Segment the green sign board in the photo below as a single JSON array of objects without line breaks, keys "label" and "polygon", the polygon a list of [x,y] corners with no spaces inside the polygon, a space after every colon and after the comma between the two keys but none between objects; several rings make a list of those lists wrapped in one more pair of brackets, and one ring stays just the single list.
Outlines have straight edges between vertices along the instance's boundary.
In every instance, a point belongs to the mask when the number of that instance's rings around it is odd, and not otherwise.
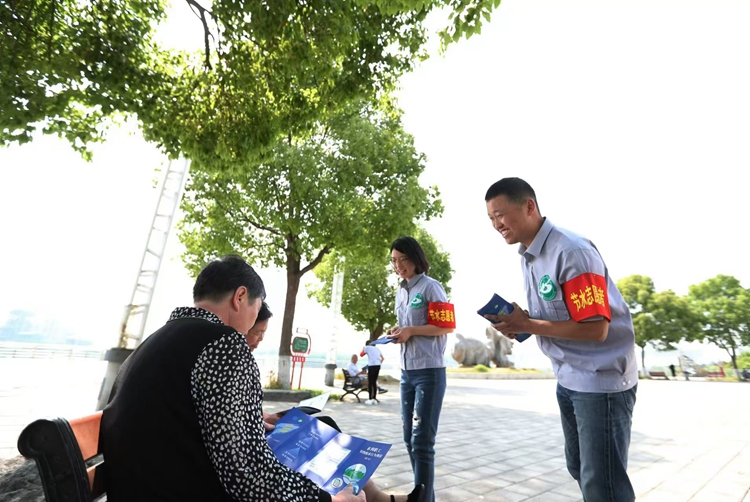
[{"label": "green sign board", "polygon": [[307,353],[309,348],[309,339],[302,337],[295,337],[292,341],[292,352],[301,353]]}]

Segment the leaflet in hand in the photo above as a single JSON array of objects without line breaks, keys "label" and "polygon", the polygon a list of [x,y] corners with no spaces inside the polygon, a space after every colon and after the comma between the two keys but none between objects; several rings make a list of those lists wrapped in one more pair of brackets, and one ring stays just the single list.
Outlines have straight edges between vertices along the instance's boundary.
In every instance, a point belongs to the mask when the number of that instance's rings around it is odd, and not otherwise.
[{"label": "leaflet in hand", "polygon": [[374,345],[391,343],[396,339],[386,337],[382,337],[368,343]]},{"label": "leaflet in hand", "polygon": [[317,484],[324,490],[335,495],[349,485],[357,485],[360,489],[366,484],[392,445],[370,441],[339,432],[328,425],[293,407],[288,413],[277,422],[274,429],[266,435],[269,446],[279,460],[289,468],[303,474]]},{"label": "leaflet in hand", "polygon": [[[330,392],[314,397],[303,400],[299,402],[295,409],[297,409],[309,415],[312,415],[321,412],[324,408],[330,396]],[[279,416],[282,417],[296,407],[275,413]]]},{"label": "leaflet in hand", "polygon": [[[510,313],[514,310],[514,306],[495,293],[490,302],[489,302],[477,312],[481,316],[486,319],[484,315],[506,315]],[[516,334],[515,341],[522,342],[531,336],[528,332],[521,334]]]}]

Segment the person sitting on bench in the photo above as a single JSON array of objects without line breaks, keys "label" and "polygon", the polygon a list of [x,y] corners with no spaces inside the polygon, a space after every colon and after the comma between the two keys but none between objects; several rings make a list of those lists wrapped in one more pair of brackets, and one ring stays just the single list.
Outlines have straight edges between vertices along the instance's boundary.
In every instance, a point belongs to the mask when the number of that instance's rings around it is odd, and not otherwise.
[{"label": "person sitting on bench", "polygon": [[101,419],[100,446],[106,462],[105,482],[108,502],[269,501],[307,502],[312,501],[342,502],[359,501],[418,501],[423,492],[418,488],[408,496],[392,496],[378,490],[374,483],[368,482],[358,496],[349,488],[333,496],[319,488],[314,482],[280,463],[266,442],[262,409],[262,390],[259,370],[244,335],[254,325],[265,294],[263,282],[254,269],[238,256],[226,256],[207,265],[198,275],[193,290],[194,306],[175,309],[165,325],[143,341],[122,365]]},{"label": "person sitting on bench", "polygon": [[354,353],[351,358],[350,363],[347,367],[346,370],[349,374],[352,380],[352,384],[355,386],[362,386],[362,378],[359,376],[366,374],[366,370],[360,370],[357,365],[358,360],[358,356]]}]

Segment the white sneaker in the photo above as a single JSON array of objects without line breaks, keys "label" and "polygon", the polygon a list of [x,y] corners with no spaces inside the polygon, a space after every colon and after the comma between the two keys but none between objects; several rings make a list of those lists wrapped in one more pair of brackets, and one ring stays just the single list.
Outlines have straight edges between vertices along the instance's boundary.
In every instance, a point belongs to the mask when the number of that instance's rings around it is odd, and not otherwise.
[{"label": "white sneaker", "polygon": [[366,405],[372,405],[373,403],[373,401],[368,399],[363,403]]}]

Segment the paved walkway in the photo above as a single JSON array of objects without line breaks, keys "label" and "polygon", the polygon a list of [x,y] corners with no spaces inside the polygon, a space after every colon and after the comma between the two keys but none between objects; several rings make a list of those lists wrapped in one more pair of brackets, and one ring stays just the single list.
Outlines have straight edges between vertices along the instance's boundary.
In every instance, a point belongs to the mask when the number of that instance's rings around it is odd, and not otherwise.
[{"label": "paved walkway", "polygon": [[[553,502],[581,500],[578,488],[565,469],[562,435],[552,380],[449,380],[437,441],[437,501],[482,501]],[[636,406],[629,469],[640,502],[750,502],[750,384],[671,381],[640,381]],[[0,359],[0,458],[16,455],[15,440],[25,424],[41,416],[58,415],[70,418],[92,412],[105,367],[99,362],[36,362]],[[375,475],[375,482],[397,492],[408,492],[412,478],[410,465],[401,442],[398,386],[387,386],[390,392],[382,396],[380,407],[358,404],[348,395],[345,403],[329,402],[324,413],[335,418],[346,432],[394,445]],[[305,370],[304,387],[322,386],[322,372]],[[289,403],[266,403],[269,411],[288,407]],[[35,364],[44,365],[47,371],[27,369]]]},{"label": "paved walkway", "polygon": [[[436,497],[439,502],[469,501],[548,502],[581,501],[579,489],[565,469],[562,435],[554,392],[555,381],[487,381],[450,379],[438,433],[436,465]],[[750,502],[750,385],[706,382],[642,381],[639,385],[630,456],[629,469],[639,501],[692,502]],[[394,444],[375,476],[375,482],[397,492],[410,491],[412,477],[409,460],[400,441],[401,427],[397,386],[389,386],[390,392],[381,397],[381,405],[374,407],[356,403],[349,395],[344,403],[329,403],[324,413],[333,417],[347,433]],[[269,409],[281,409],[285,404],[269,403]]]}]

